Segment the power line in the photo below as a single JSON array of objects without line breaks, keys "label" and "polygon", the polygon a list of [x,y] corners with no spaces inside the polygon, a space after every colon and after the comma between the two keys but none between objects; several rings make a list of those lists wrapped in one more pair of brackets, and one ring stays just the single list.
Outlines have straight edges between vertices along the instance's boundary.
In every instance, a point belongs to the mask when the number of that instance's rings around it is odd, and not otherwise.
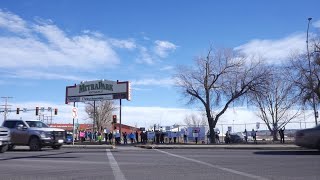
[{"label": "power line", "polygon": [[4,112],[3,110],[4,114],[4,122],[7,118],[8,112],[9,112],[9,108],[8,107],[12,106],[8,104],[8,99],[14,98],[12,97],[1,97],[3,100],[4,98],[5,104],[0,106],[4,106]]}]

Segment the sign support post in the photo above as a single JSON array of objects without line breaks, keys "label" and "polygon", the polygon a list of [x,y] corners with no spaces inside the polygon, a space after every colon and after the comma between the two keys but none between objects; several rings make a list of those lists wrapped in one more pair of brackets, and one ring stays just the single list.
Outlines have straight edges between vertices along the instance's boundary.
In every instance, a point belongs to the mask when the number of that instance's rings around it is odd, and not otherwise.
[{"label": "sign support post", "polygon": [[[73,126],[72,139],[72,140],[74,146],[75,132],[75,127],[74,118],[75,118],[73,115]],[[75,109],[75,103],[74,101],[73,106]],[[74,111],[74,109],[72,110]],[[73,112],[73,113],[74,113],[75,112]]]},{"label": "sign support post", "polygon": [[119,114],[120,118],[120,123],[119,128],[120,138],[122,134],[121,135],[122,124],[121,119],[122,115],[121,111],[122,105],[122,101],[120,98],[120,116]]}]

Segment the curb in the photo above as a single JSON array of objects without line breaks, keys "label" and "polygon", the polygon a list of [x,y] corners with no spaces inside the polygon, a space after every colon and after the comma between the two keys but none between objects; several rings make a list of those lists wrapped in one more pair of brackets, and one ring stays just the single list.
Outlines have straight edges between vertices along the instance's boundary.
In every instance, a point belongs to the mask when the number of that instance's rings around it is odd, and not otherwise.
[{"label": "curb", "polygon": [[82,149],[115,149],[115,147],[111,145],[64,145],[60,148],[67,148]]},{"label": "curb", "polygon": [[297,146],[221,146],[217,145],[207,146],[189,146],[167,146],[149,145],[139,145],[134,147],[139,147],[145,149],[225,149],[244,150],[302,150],[306,148],[304,148]]}]

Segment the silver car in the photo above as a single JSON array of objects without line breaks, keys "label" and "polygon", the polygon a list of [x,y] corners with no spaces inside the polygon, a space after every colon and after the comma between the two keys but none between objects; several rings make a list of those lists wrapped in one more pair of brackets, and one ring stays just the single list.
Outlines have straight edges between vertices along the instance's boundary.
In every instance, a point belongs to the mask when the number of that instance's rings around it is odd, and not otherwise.
[{"label": "silver car", "polygon": [[304,148],[319,149],[320,151],[320,125],[317,126],[313,128],[305,129],[297,131],[295,135],[295,143],[297,146],[306,147]]}]

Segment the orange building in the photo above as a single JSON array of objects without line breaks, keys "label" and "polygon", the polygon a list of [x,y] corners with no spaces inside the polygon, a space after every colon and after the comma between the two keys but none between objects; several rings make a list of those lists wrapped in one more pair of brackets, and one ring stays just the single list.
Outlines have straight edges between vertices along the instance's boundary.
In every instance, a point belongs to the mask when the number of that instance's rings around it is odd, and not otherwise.
[{"label": "orange building", "polygon": [[[55,128],[59,128],[63,129],[67,131],[71,131],[72,133],[73,125],[74,124],[49,124],[49,126]],[[121,131],[122,133],[126,132],[128,134],[132,132],[138,131],[140,134],[140,129],[138,128],[133,127],[128,125],[122,124],[121,127]],[[79,124],[79,126],[78,130],[91,130],[92,128],[92,124]],[[120,126],[120,124],[116,124],[116,129],[119,130]],[[115,129],[111,128],[110,131],[112,131]]]}]

